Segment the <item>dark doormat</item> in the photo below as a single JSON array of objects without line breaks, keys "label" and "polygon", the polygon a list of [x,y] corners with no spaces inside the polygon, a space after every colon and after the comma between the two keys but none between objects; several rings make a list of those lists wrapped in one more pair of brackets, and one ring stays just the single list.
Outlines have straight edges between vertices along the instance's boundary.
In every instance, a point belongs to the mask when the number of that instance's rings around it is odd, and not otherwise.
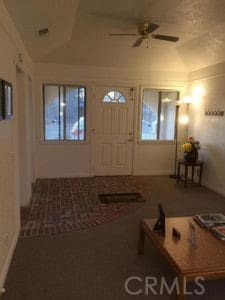
[{"label": "dark doormat", "polygon": [[140,193],[117,193],[113,194],[100,194],[98,195],[100,202],[104,203],[105,204],[117,203],[126,202],[126,203],[133,202],[143,202],[144,200],[141,195]]}]

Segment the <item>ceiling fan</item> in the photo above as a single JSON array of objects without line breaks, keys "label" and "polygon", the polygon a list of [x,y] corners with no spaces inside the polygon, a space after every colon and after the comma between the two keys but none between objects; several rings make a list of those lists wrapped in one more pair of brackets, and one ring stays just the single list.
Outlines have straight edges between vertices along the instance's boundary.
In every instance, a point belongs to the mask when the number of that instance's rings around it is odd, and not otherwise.
[{"label": "ceiling fan", "polygon": [[143,43],[141,42],[146,41],[147,45],[147,49],[148,47],[148,39],[150,38],[162,40],[172,42],[176,42],[180,39],[177,37],[165,35],[155,34],[150,34],[152,33],[161,26],[158,25],[153,23],[142,23],[137,26],[137,32],[139,33],[133,34],[109,34],[109,36],[139,36],[139,37],[132,47],[138,47]]}]

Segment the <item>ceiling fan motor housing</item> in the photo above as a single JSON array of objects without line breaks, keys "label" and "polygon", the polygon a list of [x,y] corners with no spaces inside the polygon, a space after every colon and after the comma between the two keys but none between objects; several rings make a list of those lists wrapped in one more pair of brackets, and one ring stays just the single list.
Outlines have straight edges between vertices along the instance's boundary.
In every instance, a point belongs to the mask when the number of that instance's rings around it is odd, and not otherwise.
[{"label": "ceiling fan motor housing", "polygon": [[141,23],[143,24],[139,24],[138,27],[138,32],[142,37],[143,39],[147,39],[148,37],[148,32],[149,24],[147,23]]},{"label": "ceiling fan motor housing", "polygon": [[148,32],[149,24],[147,23],[141,23],[143,24],[139,24],[138,27],[138,32],[141,34],[146,34]]}]

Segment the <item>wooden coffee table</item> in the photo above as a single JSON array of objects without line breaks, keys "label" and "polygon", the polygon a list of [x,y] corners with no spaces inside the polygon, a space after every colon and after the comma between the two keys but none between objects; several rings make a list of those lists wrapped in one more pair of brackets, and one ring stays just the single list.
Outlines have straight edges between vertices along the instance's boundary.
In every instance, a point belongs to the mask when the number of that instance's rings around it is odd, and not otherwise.
[{"label": "wooden coffee table", "polygon": [[[180,292],[178,296],[180,300],[185,298],[184,291],[184,282],[189,282],[194,281],[196,277],[201,276],[205,279],[212,279],[225,278],[225,241],[221,241],[205,228],[203,228],[194,221],[192,217],[178,217],[174,218],[166,218],[166,235],[164,238],[159,232],[153,231],[153,227],[156,221],[155,219],[145,219],[140,222],[140,231],[138,247],[138,254],[144,254],[144,247],[145,235],[149,236],[148,237],[159,250],[163,256],[167,259],[178,276],[179,282]],[[197,246],[191,246],[188,239],[189,237],[189,224],[190,221],[196,226]],[[181,235],[180,241],[172,237],[172,228],[175,227],[180,231]]]}]

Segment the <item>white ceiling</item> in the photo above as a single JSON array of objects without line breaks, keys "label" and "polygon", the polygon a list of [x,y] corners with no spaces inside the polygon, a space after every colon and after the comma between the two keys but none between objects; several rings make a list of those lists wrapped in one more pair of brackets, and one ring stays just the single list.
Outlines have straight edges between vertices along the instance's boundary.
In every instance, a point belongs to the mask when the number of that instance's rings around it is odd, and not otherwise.
[{"label": "white ceiling", "polygon": [[[192,70],[223,61],[225,60],[225,0],[105,0],[25,0],[21,1],[15,0],[3,0],[24,41],[30,54],[34,61],[67,64],[118,67],[135,67],[154,70],[161,70],[182,71],[187,69]],[[143,44],[138,48],[131,47],[135,41],[136,37],[109,37],[108,33],[136,33],[136,24],[145,21],[150,21],[161,25],[155,33],[179,36],[181,40],[177,43],[172,43],[156,40],[149,40],[149,49]],[[45,26],[49,26],[50,32],[48,36],[40,38],[35,35],[35,31]]]}]

